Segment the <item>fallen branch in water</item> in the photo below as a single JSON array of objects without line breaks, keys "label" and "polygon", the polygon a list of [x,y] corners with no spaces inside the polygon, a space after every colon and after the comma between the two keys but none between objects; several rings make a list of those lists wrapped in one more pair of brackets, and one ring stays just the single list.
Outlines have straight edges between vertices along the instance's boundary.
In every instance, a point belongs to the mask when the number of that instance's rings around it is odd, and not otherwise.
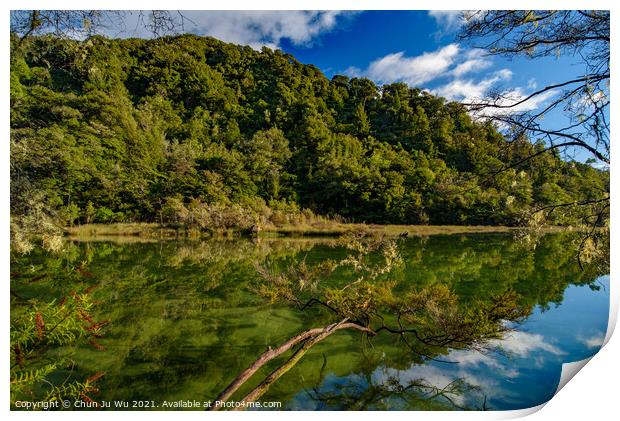
[{"label": "fallen branch in water", "polygon": [[[354,329],[362,331],[375,336],[375,332],[368,328],[355,323],[348,322],[346,318],[341,321],[322,328],[315,328],[304,332],[288,340],[277,348],[266,351],[253,363],[229,384],[224,391],[219,394],[215,399],[216,402],[225,402],[257,371],[268,362],[284,353],[296,345],[303,342],[302,347],[295,352],[284,364],[274,371],[250,393],[243,398],[243,402],[251,402],[257,399],[266,391],[268,387],[292,367],[296,364],[299,359],[314,345],[338,330],[349,329]],[[219,410],[220,406],[214,405],[209,410]],[[239,409],[243,409],[242,405]]]}]

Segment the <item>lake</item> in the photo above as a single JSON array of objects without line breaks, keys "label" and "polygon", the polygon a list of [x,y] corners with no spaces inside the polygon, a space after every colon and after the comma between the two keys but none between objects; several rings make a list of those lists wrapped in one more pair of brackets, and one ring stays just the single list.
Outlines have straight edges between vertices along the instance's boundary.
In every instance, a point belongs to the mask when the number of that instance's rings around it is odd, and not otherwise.
[{"label": "lake", "polygon": [[[441,283],[456,293],[464,306],[475,306],[497,293],[512,290],[533,309],[527,318],[502,340],[493,340],[491,349],[444,349],[430,355],[407,348],[398,335],[384,334],[369,338],[357,331],[339,331],[315,346],[260,399],[281,402],[281,410],[393,409],[398,410],[468,409],[508,410],[532,407],[550,399],[558,384],[562,363],[584,359],[598,352],[606,332],[609,308],[609,275],[586,265],[585,270],[580,269],[575,255],[577,234],[557,233],[521,237],[510,234],[444,235],[400,239],[397,244],[404,263],[389,274],[397,291]],[[86,345],[57,352],[73,352],[74,365],[55,376],[82,379],[101,371],[106,375],[97,382],[100,391],[96,400],[151,401],[160,406],[165,401],[210,401],[264,351],[309,328],[324,326],[330,318],[318,309],[301,310],[268,303],[253,291],[258,277],[256,266],[266,264],[281,270],[303,260],[311,266],[327,259],[342,259],[348,254],[331,239],[290,238],[286,239],[176,241],[142,242],[127,237],[118,241],[67,242],[64,252],[56,256],[35,252],[12,263],[11,271],[17,274],[11,290],[24,300],[35,297],[59,298],[73,290],[92,287],[97,319],[110,319],[98,348]],[[263,368],[240,392],[247,391],[286,359],[284,355]],[[345,271],[336,271],[326,282],[343,283],[353,275]],[[79,266],[84,269],[69,279],[66,274]],[[33,282],[18,282],[43,275],[47,276]],[[13,299],[12,311],[19,307]]]}]

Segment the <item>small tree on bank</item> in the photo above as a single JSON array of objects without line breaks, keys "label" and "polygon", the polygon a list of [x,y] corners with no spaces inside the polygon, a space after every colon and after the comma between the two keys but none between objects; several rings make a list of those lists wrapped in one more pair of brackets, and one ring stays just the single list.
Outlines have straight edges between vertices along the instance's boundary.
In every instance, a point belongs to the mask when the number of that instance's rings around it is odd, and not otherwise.
[{"label": "small tree on bank", "polygon": [[[531,312],[531,308],[520,306],[516,294],[507,292],[470,306],[463,306],[456,295],[443,285],[439,284],[424,288],[413,288],[395,293],[395,283],[389,279],[390,273],[402,263],[396,242],[378,237],[370,238],[361,233],[345,237],[340,243],[349,251],[348,256],[338,261],[329,260],[311,267],[304,261],[282,272],[268,267],[257,267],[260,279],[254,289],[256,293],[274,303],[284,303],[302,312],[315,307],[325,314],[329,323],[301,332],[278,346],[269,348],[231,382],[213,401],[226,402],[260,369],[270,361],[292,350],[288,359],[268,375],[246,395],[236,401],[236,409],[243,409],[249,403],[257,400],[281,377],[299,362],[313,346],[339,331],[346,330],[358,331],[369,338],[382,334],[395,335],[413,353],[427,357],[444,353],[449,349],[485,349],[490,339],[498,339],[511,330],[509,322],[519,322]],[[351,271],[354,280],[337,286],[325,280],[338,268]],[[222,406],[213,406],[211,410],[219,410]]]}]

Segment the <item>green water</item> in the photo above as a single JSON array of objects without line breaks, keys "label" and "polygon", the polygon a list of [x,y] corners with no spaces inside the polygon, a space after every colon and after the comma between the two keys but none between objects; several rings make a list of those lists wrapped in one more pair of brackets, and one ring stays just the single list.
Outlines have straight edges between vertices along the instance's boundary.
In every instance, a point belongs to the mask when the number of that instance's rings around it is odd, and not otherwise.
[{"label": "green water", "polygon": [[[474,350],[447,350],[434,358],[451,362],[434,361],[412,352],[393,334],[380,335],[370,340],[358,332],[340,331],[317,345],[290,371],[271,387],[261,400],[282,402],[282,409],[515,409],[536,405],[550,399],[559,379],[561,363],[586,358],[597,351],[606,330],[609,298],[609,277],[593,268],[580,269],[575,257],[576,237],[570,234],[549,234],[530,241],[518,240],[507,234],[413,237],[398,242],[404,264],[388,276],[396,282],[396,292],[442,282],[456,292],[465,305],[472,305],[495,294],[512,289],[534,308],[528,320],[510,337],[497,343],[507,352],[482,354]],[[326,259],[345,258],[346,252],[328,239],[277,239],[252,241],[73,242],[68,244],[64,253],[55,257],[36,252],[13,263],[12,291],[23,299],[35,297],[59,298],[73,290],[94,285],[97,319],[110,319],[101,342],[105,351],[83,344],[74,352],[75,365],[67,375],[81,380],[98,371],[107,373],[99,382],[98,400],[131,402],[135,400],[153,401],[158,407],[165,401],[209,401],[270,346],[276,346],[305,329],[323,326],[331,320],[317,309],[301,311],[265,302],[251,290],[257,279],[256,264],[268,264],[282,269],[303,259],[311,265]],[[239,398],[285,359],[285,355],[263,368],[235,397]],[[88,272],[68,283],[66,273],[82,263]],[[336,284],[347,282],[353,274],[340,270],[327,281]],[[398,384],[422,379],[426,387],[404,390]],[[451,384],[451,394],[445,397],[434,392]],[[19,282],[43,274],[47,277],[32,283]]]}]

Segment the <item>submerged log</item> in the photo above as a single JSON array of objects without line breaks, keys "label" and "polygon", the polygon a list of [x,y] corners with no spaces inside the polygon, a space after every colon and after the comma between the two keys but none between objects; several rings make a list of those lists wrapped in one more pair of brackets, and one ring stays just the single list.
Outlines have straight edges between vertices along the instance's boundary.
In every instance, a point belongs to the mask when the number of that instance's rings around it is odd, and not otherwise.
[{"label": "submerged log", "polygon": [[[300,358],[315,344],[338,330],[347,329],[359,330],[372,335],[376,334],[372,330],[356,323],[349,322],[345,319],[341,321],[322,328],[315,328],[301,333],[290,339],[276,348],[270,348],[266,351],[245,370],[230,383],[214,400],[216,402],[225,402],[257,371],[268,362],[284,353],[300,342],[304,344],[285,363],[274,371],[246,396],[241,401],[245,403],[254,401],[260,397],[269,387],[274,382],[297,363]],[[221,409],[221,406],[215,405],[208,409],[213,412]]]}]

